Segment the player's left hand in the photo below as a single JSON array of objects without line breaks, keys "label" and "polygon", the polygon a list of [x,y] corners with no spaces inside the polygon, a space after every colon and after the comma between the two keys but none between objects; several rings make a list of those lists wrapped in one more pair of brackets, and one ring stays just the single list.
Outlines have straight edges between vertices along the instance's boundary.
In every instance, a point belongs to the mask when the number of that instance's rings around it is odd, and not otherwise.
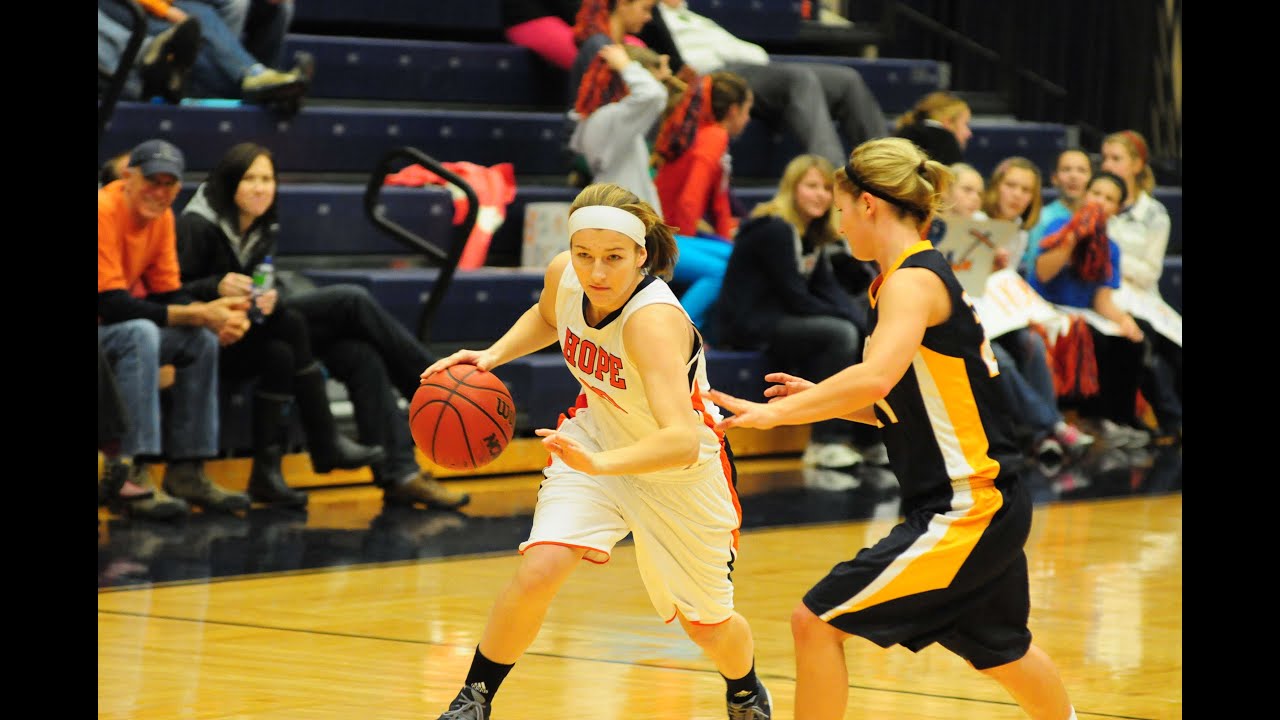
[{"label": "player's left hand", "polygon": [[595,460],[595,453],[587,450],[576,440],[553,429],[540,428],[535,430],[535,434],[543,438],[542,443],[547,450],[560,459],[573,469],[589,474],[597,474],[598,470]]}]

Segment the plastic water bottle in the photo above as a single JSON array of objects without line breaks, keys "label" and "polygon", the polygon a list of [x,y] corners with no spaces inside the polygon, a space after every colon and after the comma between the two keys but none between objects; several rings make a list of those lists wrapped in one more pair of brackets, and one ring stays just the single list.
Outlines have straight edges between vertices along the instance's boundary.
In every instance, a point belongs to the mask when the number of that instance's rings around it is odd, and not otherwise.
[{"label": "plastic water bottle", "polygon": [[268,254],[254,269],[252,277],[253,281],[249,314],[254,323],[261,323],[265,319],[263,314],[257,305],[258,297],[274,287],[275,275],[272,257]]}]

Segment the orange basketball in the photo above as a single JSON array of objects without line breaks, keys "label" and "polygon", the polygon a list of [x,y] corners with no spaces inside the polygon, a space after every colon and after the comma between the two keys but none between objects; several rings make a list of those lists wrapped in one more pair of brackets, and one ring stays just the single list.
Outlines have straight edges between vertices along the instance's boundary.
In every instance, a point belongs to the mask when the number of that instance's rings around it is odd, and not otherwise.
[{"label": "orange basketball", "polygon": [[515,410],[513,399],[505,384],[495,375],[468,364],[456,364],[432,375],[416,391],[409,408],[409,420],[412,436],[417,446],[438,466],[459,470],[480,468],[496,459],[508,445],[514,434]]}]

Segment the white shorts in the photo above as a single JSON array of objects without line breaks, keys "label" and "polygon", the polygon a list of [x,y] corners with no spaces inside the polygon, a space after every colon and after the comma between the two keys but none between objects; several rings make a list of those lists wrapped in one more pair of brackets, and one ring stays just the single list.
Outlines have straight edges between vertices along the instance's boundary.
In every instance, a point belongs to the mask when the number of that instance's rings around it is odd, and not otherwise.
[{"label": "white shorts", "polygon": [[[638,475],[592,477],[573,469],[554,456],[539,490],[530,538],[519,546],[520,553],[536,544],[555,544],[587,549],[584,559],[599,564],[606,563],[615,544],[632,533],[640,575],[656,611],[666,623],[675,620],[677,611],[690,621],[713,625],[728,619],[733,611],[733,587],[729,572],[736,556],[741,514],[737,496],[725,467],[720,463],[708,463],[686,483],[651,482]],[[599,449],[571,419],[558,428],[593,450]]]}]

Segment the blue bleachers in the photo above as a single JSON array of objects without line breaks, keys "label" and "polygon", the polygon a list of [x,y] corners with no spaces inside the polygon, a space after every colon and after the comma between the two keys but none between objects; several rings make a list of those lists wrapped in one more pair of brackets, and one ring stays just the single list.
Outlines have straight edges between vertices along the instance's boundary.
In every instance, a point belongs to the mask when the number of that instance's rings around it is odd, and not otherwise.
[{"label": "blue bleachers", "polygon": [[[507,43],[424,41],[294,34],[287,37],[286,54],[302,50],[312,53],[325,72],[318,73],[310,96],[320,98],[395,101],[486,103],[505,106],[546,106],[556,109],[567,107],[567,74],[544,63],[528,49]],[[882,59],[789,55],[773,55],[774,62],[810,62],[845,65],[857,69],[879,101],[884,112],[896,115],[911,107],[920,96],[946,87],[948,73],[944,62],[922,59]]]},{"label": "blue bleachers", "polygon": [[443,2],[439,0],[379,0],[375,2],[353,2],[349,0],[307,0],[296,4],[294,23],[357,23],[378,24],[414,30],[471,30],[496,31],[501,29],[500,0],[468,0],[464,2]]},{"label": "blue bleachers", "polygon": [[[487,343],[498,338],[538,299],[543,283],[543,271],[539,269],[485,267],[471,270],[458,270],[434,317],[430,342],[456,344],[482,342]],[[423,305],[439,274],[436,268],[405,268],[401,269],[305,269],[304,274],[318,284],[353,283],[363,286],[404,326],[416,335]]]},{"label": "blue bleachers", "polygon": [[312,53],[323,72],[318,72],[310,94],[315,98],[334,98],[391,101],[488,103],[505,106],[544,105],[564,106],[567,92],[567,75],[558,69],[554,71],[526,48],[506,43],[427,41],[290,34],[286,41],[286,55],[302,50]]},{"label": "blue bleachers", "polygon": [[[99,163],[119,148],[127,148],[152,137],[167,138],[185,152],[189,171],[208,171],[231,143],[251,139],[272,149],[280,172],[369,172],[388,150],[410,144],[441,161],[467,161],[484,165],[512,162],[517,175],[564,175],[570,167],[563,150],[564,117],[560,113],[524,111],[517,112],[462,110],[309,106],[293,120],[282,120],[253,106],[225,108],[120,103],[112,120]],[[1014,154],[1026,156],[1049,173],[1059,151],[1068,145],[1067,128],[1055,123],[974,124],[974,136],[965,152],[968,161],[987,175],[999,160]],[[761,123],[751,123],[731,145],[735,177],[776,179],[788,161],[802,150],[791,136],[775,133]]]}]

